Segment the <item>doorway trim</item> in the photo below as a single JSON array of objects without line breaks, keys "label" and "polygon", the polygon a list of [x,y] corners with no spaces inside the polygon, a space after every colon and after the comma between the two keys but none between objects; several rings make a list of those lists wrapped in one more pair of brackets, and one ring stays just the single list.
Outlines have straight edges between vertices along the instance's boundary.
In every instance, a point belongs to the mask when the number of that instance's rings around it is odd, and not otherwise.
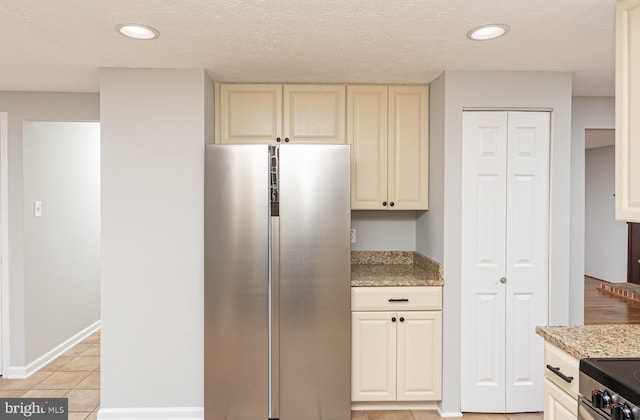
[{"label": "doorway trim", "polygon": [[640,223],[627,222],[628,227],[627,266],[627,283],[631,283],[640,284]]},{"label": "doorway trim", "polygon": [[8,233],[8,134],[8,112],[0,112],[0,375],[4,374],[9,365],[9,282]]}]

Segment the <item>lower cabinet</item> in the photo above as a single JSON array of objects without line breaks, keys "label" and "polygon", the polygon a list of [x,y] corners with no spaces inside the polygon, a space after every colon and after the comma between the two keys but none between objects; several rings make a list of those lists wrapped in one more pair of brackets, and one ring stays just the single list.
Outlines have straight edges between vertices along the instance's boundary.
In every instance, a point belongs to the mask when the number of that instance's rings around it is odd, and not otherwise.
[{"label": "lower cabinet", "polygon": [[575,420],[577,417],[577,400],[573,398],[549,380],[549,379],[545,379],[544,394],[544,420]]},{"label": "lower cabinet", "polygon": [[[437,401],[441,399],[442,319],[441,304],[441,288],[437,287],[412,288],[394,287],[379,287],[377,288],[352,288],[352,401]],[[358,294],[358,289],[362,289],[363,296],[353,296]],[[438,305],[431,303],[437,299]]]},{"label": "lower cabinet", "polygon": [[579,360],[566,352],[548,342],[545,342],[544,391],[544,420],[576,420],[578,411]]},{"label": "lower cabinet", "polygon": [[397,318],[397,314],[393,312],[352,312],[352,401],[396,401],[396,374],[397,370],[396,355],[397,329],[396,324],[391,320]]}]

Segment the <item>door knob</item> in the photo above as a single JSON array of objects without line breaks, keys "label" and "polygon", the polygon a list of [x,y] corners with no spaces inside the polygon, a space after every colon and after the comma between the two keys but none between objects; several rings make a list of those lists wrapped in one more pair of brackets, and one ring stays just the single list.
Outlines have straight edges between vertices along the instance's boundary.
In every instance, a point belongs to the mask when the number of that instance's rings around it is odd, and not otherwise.
[{"label": "door knob", "polygon": [[504,277],[503,277],[501,278],[500,279],[500,283],[505,284],[507,281],[508,280]]}]

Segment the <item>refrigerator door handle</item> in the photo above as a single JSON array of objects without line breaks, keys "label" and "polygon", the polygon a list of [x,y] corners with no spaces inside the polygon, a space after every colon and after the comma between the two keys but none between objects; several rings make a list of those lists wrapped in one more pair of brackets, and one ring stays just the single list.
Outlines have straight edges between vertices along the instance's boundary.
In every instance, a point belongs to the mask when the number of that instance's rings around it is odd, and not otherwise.
[{"label": "refrigerator door handle", "polygon": [[280,249],[279,226],[279,217],[271,217],[271,247],[270,251],[271,259],[270,264],[271,266],[269,283],[269,303],[270,307],[269,316],[269,410],[269,419],[279,419],[280,399],[280,355],[279,346],[280,320],[279,316],[280,308]]}]

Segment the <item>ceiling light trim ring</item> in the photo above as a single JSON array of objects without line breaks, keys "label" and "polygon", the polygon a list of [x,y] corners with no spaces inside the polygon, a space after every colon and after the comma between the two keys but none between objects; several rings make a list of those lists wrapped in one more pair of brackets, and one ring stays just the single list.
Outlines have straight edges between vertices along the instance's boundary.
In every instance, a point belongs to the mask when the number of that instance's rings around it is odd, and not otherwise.
[{"label": "ceiling light trim ring", "polygon": [[157,39],[160,35],[158,30],[150,26],[136,23],[126,23],[124,24],[120,24],[115,27],[116,31],[122,35],[129,38],[139,40],[150,40]]},{"label": "ceiling light trim ring", "polygon": [[474,28],[467,32],[466,36],[471,40],[476,41],[482,41],[495,39],[503,36],[507,34],[510,29],[510,25],[495,23],[497,24],[488,24],[479,26]]}]

